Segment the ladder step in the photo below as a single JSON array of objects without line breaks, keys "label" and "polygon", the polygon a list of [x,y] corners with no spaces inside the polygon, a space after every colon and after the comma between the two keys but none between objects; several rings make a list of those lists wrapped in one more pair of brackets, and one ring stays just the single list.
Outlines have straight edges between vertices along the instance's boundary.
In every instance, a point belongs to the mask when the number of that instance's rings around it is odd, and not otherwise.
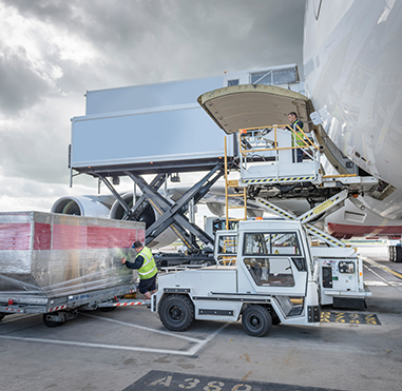
[{"label": "ladder step", "polygon": [[244,206],[228,206],[228,209],[244,209]]},{"label": "ladder step", "polygon": [[228,194],[228,197],[243,197],[244,199],[245,194],[243,193],[244,194],[238,193],[240,194]]}]

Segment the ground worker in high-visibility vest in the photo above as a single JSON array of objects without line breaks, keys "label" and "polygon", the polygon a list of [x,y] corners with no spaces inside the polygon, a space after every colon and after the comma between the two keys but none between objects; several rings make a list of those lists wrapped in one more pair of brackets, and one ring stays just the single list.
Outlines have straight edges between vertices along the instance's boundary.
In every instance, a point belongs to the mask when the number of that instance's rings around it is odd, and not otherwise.
[{"label": "ground worker in high-visibility vest", "polygon": [[154,258],[150,249],[146,247],[139,241],[135,241],[132,246],[137,254],[135,258],[134,262],[128,261],[125,257],[121,258],[121,262],[127,267],[131,269],[137,269],[140,278],[139,291],[143,294],[146,299],[151,299],[151,295],[156,292],[156,284],[157,270]]},{"label": "ground worker in high-visibility vest", "polygon": [[[297,112],[290,112],[288,115],[288,119],[294,132],[292,132],[292,147],[299,146],[303,147],[305,144],[303,140],[304,136],[302,132],[297,128],[304,130],[304,125],[302,121],[297,117]],[[299,148],[293,150],[293,162],[303,162],[303,149]]]}]

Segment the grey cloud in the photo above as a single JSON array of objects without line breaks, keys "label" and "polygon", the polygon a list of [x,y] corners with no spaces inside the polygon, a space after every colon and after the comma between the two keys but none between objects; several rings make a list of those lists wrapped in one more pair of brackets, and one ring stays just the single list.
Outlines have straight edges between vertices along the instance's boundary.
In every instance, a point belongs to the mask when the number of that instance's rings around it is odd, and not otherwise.
[{"label": "grey cloud", "polygon": [[59,140],[51,132],[47,133],[47,128],[43,132],[27,133],[17,132],[10,129],[5,129],[0,134],[0,165],[2,168],[2,174],[7,177],[20,178],[25,178],[42,182],[51,183],[68,183],[67,156],[67,145]]},{"label": "grey cloud", "polygon": [[16,1],[12,0],[0,0],[4,4],[16,8],[20,14],[26,17],[33,17],[42,21],[51,23],[56,22],[67,23],[65,22],[74,20],[73,8],[75,1],[53,0],[39,0],[35,1],[27,0],[20,0]]},{"label": "grey cloud", "polygon": [[[284,0],[280,2],[273,0],[253,1],[227,0],[193,2],[185,0],[157,0],[124,2],[118,1],[57,1],[1,0],[6,4],[17,9],[22,15],[55,25],[60,29],[91,43],[101,55],[103,62],[94,65],[93,72],[83,72],[77,64],[60,60],[54,52],[49,55],[49,60],[63,69],[64,77],[56,82],[57,86],[66,91],[104,88],[177,79],[207,76],[233,70],[279,65],[288,62],[302,63],[302,42],[304,1]],[[83,86],[82,79],[87,85]]]},{"label": "grey cloud", "polygon": [[[52,26],[65,35],[87,42],[97,50],[97,57],[83,63],[62,57],[62,41],[53,40],[51,46],[47,37],[34,32],[29,37],[40,49],[41,59],[45,65],[44,73],[56,66],[62,69],[62,77],[52,79],[51,74],[41,74],[27,58],[23,48],[16,48],[0,48],[4,55],[0,59],[0,114],[10,114],[9,120],[22,109],[35,108],[35,113],[27,111],[27,121],[14,122],[0,133],[0,166],[4,175],[17,178],[28,178],[49,184],[68,183],[67,150],[70,134],[69,118],[83,114],[85,103],[83,96],[86,90],[99,89],[180,79],[212,76],[223,72],[271,66],[294,62],[301,66],[302,54],[304,1],[286,0],[226,0],[204,1],[172,0],[120,1],[35,0],[0,0],[2,4],[18,12],[25,18]],[[57,112],[52,118],[43,119],[50,110]],[[73,99],[81,105],[68,110]],[[31,130],[30,123],[37,123]],[[38,107],[37,102],[44,103]],[[64,115],[58,114],[59,109]]]},{"label": "grey cloud", "polygon": [[33,67],[33,65],[26,58],[24,48],[19,48],[14,54],[9,50],[5,50],[0,58],[0,110],[1,114],[16,114],[22,109],[28,108],[32,106],[40,100],[42,96],[50,91],[50,86]]}]

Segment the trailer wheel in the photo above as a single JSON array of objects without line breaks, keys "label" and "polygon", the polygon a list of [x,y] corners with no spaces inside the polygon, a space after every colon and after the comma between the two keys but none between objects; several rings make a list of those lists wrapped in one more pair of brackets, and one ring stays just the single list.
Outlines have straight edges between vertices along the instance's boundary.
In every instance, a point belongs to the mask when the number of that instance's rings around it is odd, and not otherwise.
[{"label": "trailer wheel", "polygon": [[188,329],[191,325],[194,319],[194,307],[191,301],[187,296],[181,295],[171,295],[164,298],[160,304],[159,311],[159,315],[161,320],[163,324],[168,330],[175,331],[184,331]]},{"label": "trailer wheel", "polygon": [[266,335],[270,331],[272,324],[272,318],[268,310],[264,307],[257,305],[252,305],[246,309],[242,316],[242,321],[243,327],[247,334],[257,337],[262,337]]},{"label": "trailer wheel", "polygon": [[65,321],[55,321],[51,319],[50,315],[57,315],[59,314],[55,312],[53,313],[47,313],[43,314],[43,321],[46,326],[50,328],[53,328],[61,325],[65,323]]},{"label": "trailer wheel", "polygon": [[5,314],[1,313],[0,314],[0,322],[5,316]]}]

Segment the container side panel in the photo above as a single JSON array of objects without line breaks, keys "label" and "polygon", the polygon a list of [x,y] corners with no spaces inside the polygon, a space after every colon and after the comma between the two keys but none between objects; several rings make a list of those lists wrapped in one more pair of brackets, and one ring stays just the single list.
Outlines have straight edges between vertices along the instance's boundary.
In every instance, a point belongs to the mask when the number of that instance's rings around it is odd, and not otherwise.
[{"label": "container side panel", "polygon": [[29,250],[31,235],[31,225],[28,223],[0,223],[0,250]]},{"label": "container side panel", "polygon": [[58,296],[106,288],[130,283],[132,279],[132,272],[120,262],[122,256],[133,257],[132,250],[125,248],[116,248],[114,249],[57,250],[34,252],[33,256],[35,260],[34,265],[34,273],[38,284],[46,296]]},{"label": "container side panel", "polygon": [[50,250],[51,248],[51,226],[50,224],[40,223],[35,223],[35,230],[33,248],[35,250]]},{"label": "container side panel", "polygon": [[12,250],[0,250],[0,274],[7,273],[14,273],[25,274],[30,273],[31,269],[31,258],[32,252],[29,250],[24,251]]},{"label": "container side panel", "polygon": [[90,115],[123,111],[145,109],[164,106],[194,103],[196,103],[198,96],[208,91],[223,87],[223,77],[213,77],[213,78],[172,82],[143,85],[87,92],[86,107],[86,115]]},{"label": "container side panel", "polygon": [[55,225],[53,229],[53,250],[74,250],[97,249],[109,249],[118,247],[127,248],[131,247],[131,245],[137,238],[139,236],[137,230],[131,230],[109,227],[85,226]]},{"label": "container side panel", "polygon": [[74,121],[72,143],[72,168],[92,166],[90,167],[125,164],[138,164],[150,162],[162,162],[216,158],[224,154],[224,134],[206,114],[201,108],[195,108],[138,115],[132,115],[79,120]]}]

